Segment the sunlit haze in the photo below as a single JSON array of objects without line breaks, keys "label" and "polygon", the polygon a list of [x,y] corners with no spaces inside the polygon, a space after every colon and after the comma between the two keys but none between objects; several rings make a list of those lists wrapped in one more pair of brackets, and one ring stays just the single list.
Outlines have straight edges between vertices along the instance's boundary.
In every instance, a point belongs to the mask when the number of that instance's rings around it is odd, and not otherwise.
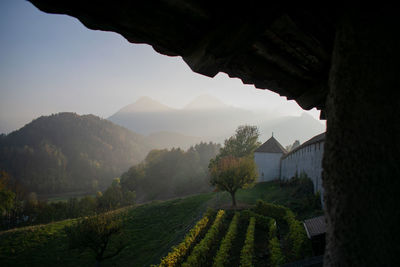
[{"label": "sunlit haze", "polygon": [[[270,91],[258,89],[224,73],[209,77],[193,72],[181,57],[172,57],[159,54],[150,45],[130,43],[118,33],[90,30],[74,17],[44,13],[26,0],[0,0],[0,252],[0,266],[65,266],[111,265],[116,266],[213,266],[274,265],[270,251],[278,251],[279,262],[296,254],[306,257],[310,254],[280,248],[280,243],[294,244],[301,236],[301,246],[308,250],[311,243],[294,214],[300,218],[322,213],[321,195],[313,192],[321,192],[322,155],[326,125],[317,110],[303,111],[297,103]],[[153,5],[161,5],[185,13],[184,24],[191,19],[186,9],[197,2],[154,1]],[[138,12],[139,3],[132,1],[130,10],[109,0],[109,7]],[[294,224],[289,233],[273,235],[269,233]],[[274,210],[281,218],[263,214],[264,210]],[[148,8],[149,12],[160,14],[160,8]],[[269,238],[254,241],[255,234]],[[106,5],[94,3],[93,11]],[[128,28],[129,19],[120,24]],[[78,8],[87,5],[77,1]],[[164,14],[174,14],[168,10]]]},{"label": "sunlit haze", "polygon": [[[289,115],[300,115],[303,111],[296,103],[267,90],[256,89],[251,85],[245,85],[238,79],[233,79],[222,73],[213,78],[206,77],[192,72],[180,57],[170,57],[159,54],[147,45],[132,44],[116,33],[89,30],[75,18],[63,15],[52,15],[43,13],[27,1],[2,0],[0,6],[0,132],[8,133],[21,127],[38,116],[65,111],[71,111],[80,114],[93,114],[107,118],[125,106],[134,102],[142,96],[148,96],[170,107],[181,108],[200,95],[212,95],[226,104],[251,110],[266,110]],[[317,119],[320,112],[315,109],[307,112]]]}]

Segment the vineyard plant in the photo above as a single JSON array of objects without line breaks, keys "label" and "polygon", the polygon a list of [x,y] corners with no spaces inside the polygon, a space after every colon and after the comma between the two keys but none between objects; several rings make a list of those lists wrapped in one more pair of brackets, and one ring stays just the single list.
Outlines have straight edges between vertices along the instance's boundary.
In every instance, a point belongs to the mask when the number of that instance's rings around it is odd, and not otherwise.
[{"label": "vineyard plant", "polygon": [[226,265],[228,263],[229,259],[229,253],[233,243],[236,237],[239,220],[240,213],[236,212],[229,226],[227,233],[221,243],[220,247],[214,260],[213,267],[222,267]]},{"label": "vineyard plant", "polygon": [[[308,239],[300,221],[296,219],[295,214],[289,209],[283,206],[267,203],[260,200],[254,208],[239,211],[223,210],[219,210],[213,222],[201,240],[194,237],[200,230],[198,229],[201,221],[189,232],[182,243],[172,249],[170,253],[161,260],[160,266],[211,266],[215,267],[232,266],[278,266],[311,256],[311,245]],[[194,247],[189,256],[187,254],[189,247]],[[181,263],[184,257],[188,257],[185,262]]]},{"label": "vineyard plant", "polygon": [[171,252],[165,257],[162,260],[159,266],[164,267],[169,266],[167,267],[177,266],[182,260],[185,256],[187,252],[191,247],[194,243],[196,239],[199,235],[206,227],[209,221],[209,217],[205,215],[190,231],[185,237],[185,239],[178,246],[174,247],[173,248]]},{"label": "vineyard plant", "polygon": [[207,264],[207,254],[214,243],[217,239],[219,232],[220,232],[222,223],[226,213],[224,210],[220,210],[217,214],[214,222],[204,238],[201,242],[196,245],[187,260],[182,266],[185,267],[203,266]]},{"label": "vineyard plant", "polygon": [[254,238],[255,224],[256,220],[255,217],[251,217],[249,223],[249,225],[247,229],[245,242],[243,248],[241,252],[241,256],[240,265],[242,267],[249,267],[253,266],[252,259],[253,259],[254,249]]}]

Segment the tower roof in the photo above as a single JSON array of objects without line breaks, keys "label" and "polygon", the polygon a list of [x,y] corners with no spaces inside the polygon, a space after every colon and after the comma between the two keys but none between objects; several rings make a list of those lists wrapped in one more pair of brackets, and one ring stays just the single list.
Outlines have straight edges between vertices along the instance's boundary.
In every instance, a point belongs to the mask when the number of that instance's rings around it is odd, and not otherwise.
[{"label": "tower roof", "polygon": [[287,152],[283,146],[282,146],[273,136],[255,150],[255,152],[268,153],[283,153],[283,154],[287,153]]}]

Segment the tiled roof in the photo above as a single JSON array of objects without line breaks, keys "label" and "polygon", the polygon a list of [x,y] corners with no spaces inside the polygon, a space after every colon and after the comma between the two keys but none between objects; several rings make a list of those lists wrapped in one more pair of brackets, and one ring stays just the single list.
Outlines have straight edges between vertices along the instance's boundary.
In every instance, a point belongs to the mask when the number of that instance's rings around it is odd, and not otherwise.
[{"label": "tiled roof", "polygon": [[304,221],[304,226],[306,230],[307,234],[308,237],[311,238],[318,235],[326,233],[326,223],[325,218],[324,216],[320,216],[318,217],[312,218]]},{"label": "tiled roof", "polygon": [[255,152],[270,153],[283,153],[283,154],[287,153],[287,152],[283,146],[282,146],[273,136],[255,150]]},{"label": "tiled roof", "polygon": [[281,158],[285,158],[299,150],[307,146],[312,144],[321,142],[325,140],[325,136],[326,132],[322,133],[313,137],[299,146],[292,150],[288,153]]}]

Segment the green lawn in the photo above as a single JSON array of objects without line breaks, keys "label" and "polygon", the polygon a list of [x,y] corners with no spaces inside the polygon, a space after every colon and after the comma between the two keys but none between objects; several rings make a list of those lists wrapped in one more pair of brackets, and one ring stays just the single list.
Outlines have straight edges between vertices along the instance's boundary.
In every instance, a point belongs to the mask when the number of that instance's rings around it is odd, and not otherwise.
[{"label": "green lawn", "polygon": [[59,263],[64,263],[65,260],[71,256],[67,250],[67,246],[66,237],[63,230],[66,225],[70,225],[74,220],[66,220],[58,222],[52,223],[45,225],[40,225],[14,229],[0,233],[0,266],[30,266],[39,265],[47,263],[55,265]]},{"label": "green lawn", "polygon": [[[305,197],[298,194],[299,186],[282,186],[277,182],[273,181],[271,182],[264,182],[255,184],[252,188],[244,189],[239,189],[236,194],[236,198],[238,205],[243,204],[253,205],[260,199],[266,202],[282,205],[288,207],[294,211],[300,220],[317,216],[323,214],[322,210],[315,207],[315,202],[319,202],[311,196]],[[218,192],[216,198],[217,206],[225,207],[231,205],[231,196],[226,192]]]}]

